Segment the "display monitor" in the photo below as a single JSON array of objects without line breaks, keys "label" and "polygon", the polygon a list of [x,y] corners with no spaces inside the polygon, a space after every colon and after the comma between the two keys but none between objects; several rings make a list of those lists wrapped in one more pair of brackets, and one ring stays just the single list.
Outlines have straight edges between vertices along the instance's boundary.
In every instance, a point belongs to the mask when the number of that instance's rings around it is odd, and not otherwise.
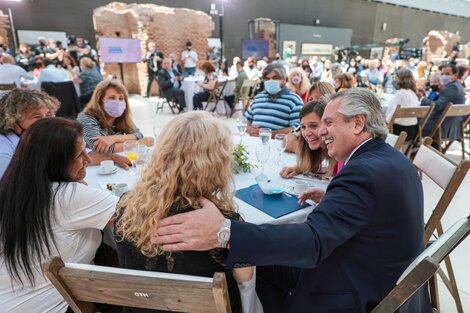
[{"label": "display monitor", "polygon": [[142,58],[141,51],[141,44],[140,40],[136,39],[128,38],[100,38],[99,43],[101,54],[101,61],[105,63],[136,63],[141,62]]}]

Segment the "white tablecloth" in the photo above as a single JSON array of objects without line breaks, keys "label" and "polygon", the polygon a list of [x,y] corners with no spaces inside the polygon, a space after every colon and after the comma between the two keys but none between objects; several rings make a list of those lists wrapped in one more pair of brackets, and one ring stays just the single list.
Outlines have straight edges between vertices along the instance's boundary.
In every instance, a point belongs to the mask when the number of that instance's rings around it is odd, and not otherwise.
[{"label": "white tablecloth", "polygon": [[[185,92],[185,96],[186,106],[188,111],[193,111],[193,97],[195,93],[202,91],[202,88],[197,85],[197,82],[202,82],[204,79],[204,77],[199,77],[191,76],[183,79],[181,89]],[[224,95],[232,94],[235,87],[235,81],[231,78],[223,77],[219,77],[217,80],[222,81],[228,80],[227,84],[224,90]],[[217,108],[218,112],[225,113],[225,108],[223,104],[219,103]]]},{"label": "white tablecloth", "polygon": [[[276,219],[240,200],[236,198],[235,200],[239,207],[239,211],[245,221],[258,224],[269,223],[273,224],[302,222],[312,210],[312,206],[302,209]],[[99,166],[91,166],[87,168],[87,175],[85,179],[90,186],[98,188],[102,188],[108,183],[126,183],[132,187],[136,182],[139,176],[134,169],[126,170],[119,168],[115,174],[107,175],[98,175]],[[290,184],[289,180],[282,179],[279,175],[282,165],[276,165],[278,154],[271,139],[270,143],[271,151],[269,160],[265,166],[264,173],[273,181],[283,185]],[[237,189],[245,188],[256,183],[255,178],[260,172],[261,167],[253,169],[251,173],[240,173],[235,175],[235,183]],[[261,142],[259,138],[255,137],[251,137],[246,134],[243,137],[243,143],[248,147],[250,163],[257,164],[255,153],[256,145]],[[288,165],[295,165],[295,155],[290,153],[282,153],[282,160]],[[316,187],[326,189],[327,182],[323,181],[313,181],[312,184]],[[235,144],[240,141],[240,137],[238,134],[233,136]]]}]

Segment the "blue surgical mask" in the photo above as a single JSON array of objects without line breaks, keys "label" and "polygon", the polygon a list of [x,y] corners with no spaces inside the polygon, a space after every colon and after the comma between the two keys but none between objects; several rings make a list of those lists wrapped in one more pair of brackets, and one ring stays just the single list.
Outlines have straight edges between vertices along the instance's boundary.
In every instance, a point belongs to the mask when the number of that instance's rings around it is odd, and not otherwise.
[{"label": "blue surgical mask", "polygon": [[279,80],[272,79],[264,82],[265,91],[272,95],[274,95],[280,92],[282,88],[281,88]]}]

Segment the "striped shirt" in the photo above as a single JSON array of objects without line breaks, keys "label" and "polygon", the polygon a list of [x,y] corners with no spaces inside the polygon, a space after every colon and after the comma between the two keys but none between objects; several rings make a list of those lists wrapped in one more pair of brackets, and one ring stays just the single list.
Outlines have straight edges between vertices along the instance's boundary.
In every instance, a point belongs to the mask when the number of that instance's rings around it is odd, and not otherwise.
[{"label": "striped shirt", "polygon": [[251,121],[253,126],[259,126],[265,128],[269,128],[273,130],[277,130],[289,127],[296,127],[299,123],[299,113],[303,106],[303,102],[299,96],[285,88],[277,98],[270,98],[270,95],[266,92],[260,93],[254,98],[252,103],[245,113],[245,116],[248,121]]},{"label": "striped shirt", "polygon": [[[137,140],[142,139],[143,135],[137,127],[125,133],[116,131],[114,126],[107,128],[102,128],[97,118],[89,114],[81,112],[77,117],[77,119],[83,126],[83,136],[86,143],[86,147],[93,150],[94,141],[92,138],[99,136],[123,135],[127,134],[131,134],[135,136]],[[108,152],[113,154],[114,148],[114,144],[109,147]]]}]

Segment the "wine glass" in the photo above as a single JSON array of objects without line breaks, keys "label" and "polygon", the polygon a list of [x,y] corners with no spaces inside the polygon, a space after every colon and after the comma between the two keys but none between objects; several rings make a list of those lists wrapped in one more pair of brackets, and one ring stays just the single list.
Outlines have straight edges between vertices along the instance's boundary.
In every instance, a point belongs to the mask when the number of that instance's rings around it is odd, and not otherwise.
[{"label": "wine glass", "polygon": [[284,165],[284,163],[281,158],[282,153],[284,152],[286,147],[287,141],[287,135],[285,134],[276,134],[274,138],[274,143],[279,155],[278,156],[278,160],[276,164],[279,165]]},{"label": "wine glass", "polygon": [[139,155],[137,151],[138,143],[136,140],[132,140],[128,141],[125,141],[123,147],[123,151],[125,155],[131,162],[134,167],[135,162],[137,159]]},{"label": "wine glass", "polygon": [[270,153],[270,146],[267,144],[258,144],[256,147],[256,156],[258,161],[261,165],[261,175],[264,175],[264,164],[268,161]]},{"label": "wine glass", "polygon": [[259,136],[263,144],[267,145],[272,136],[272,130],[268,128],[260,128],[259,132]]},{"label": "wine glass", "polygon": [[237,120],[237,124],[236,124],[238,132],[239,132],[240,136],[240,143],[242,143],[242,139],[246,131],[247,125],[247,123],[246,118],[242,117],[238,119]]},{"label": "wine glass", "polygon": [[158,135],[158,130],[159,130],[158,126],[153,126],[153,131],[155,142],[156,142]]}]

